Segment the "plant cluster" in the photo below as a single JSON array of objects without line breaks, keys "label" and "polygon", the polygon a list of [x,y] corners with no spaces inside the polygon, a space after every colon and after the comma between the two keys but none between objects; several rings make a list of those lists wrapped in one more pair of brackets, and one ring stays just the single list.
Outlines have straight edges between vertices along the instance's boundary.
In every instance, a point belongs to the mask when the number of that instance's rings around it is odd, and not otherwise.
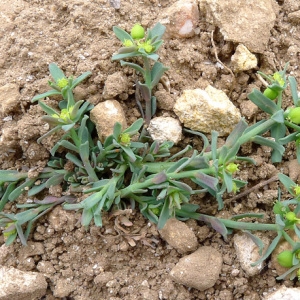
[{"label": "plant cluster", "polygon": [[[123,130],[120,124],[116,122],[112,134],[102,143],[96,138],[94,125],[89,118],[89,112],[93,107],[89,102],[82,100],[75,102],[72,90],[92,73],[87,72],[75,79],[66,77],[60,68],[54,63],[50,63],[49,70],[55,82],[49,82],[51,90],[32,99],[33,102],[37,101],[46,114],[42,119],[51,125],[52,129],[37,141],[59,130],[63,131],[61,138],[50,151],[51,157],[46,167],[37,174],[12,170],[0,170],[0,222],[7,244],[12,243],[18,236],[25,245],[34,222],[57,205],[62,205],[64,209],[80,211],[82,226],[88,226],[92,221],[97,226],[102,226],[102,213],[113,209],[138,208],[144,216],[162,228],[169,218],[174,217],[183,220],[191,218],[208,223],[226,239],[233,229],[246,230],[262,251],[264,246],[261,240],[251,232],[257,230],[273,230],[277,235],[257,264],[269,257],[282,237],[288,241],[292,249],[280,254],[277,261],[291,270],[279,278],[289,275],[300,276],[300,243],[293,240],[288,232],[294,232],[300,240],[300,187],[284,174],[278,174],[279,179],[292,196],[292,200],[280,201],[281,190],[274,206],[275,224],[243,222],[243,218],[262,218],[261,214],[252,213],[234,216],[230,219],[223,219],[199,213],[199,205],[190,203],[191,196],[201,193],[209,193],[216,199],[219,209],[223,208],[223,193],[238,192],[246,183],[238,178],[239,163],[255,163],[251,158],[238,155],[241,146],[249,141],[272,147],[272,162],[280,162],[285,150],[284,145],[291,142],[296,144],[298,161],[300,161],[300,113],[300,105],[295,78],[286,74],[286,68],[270,76],[260,73],[271,82],[263,93],[255,89],[248,98],[267,114],[267,118],[250,126],[242,118],[221,147],[218,147],[218,133],[213,130],[210,141],[203,133],[185,130],[200,137],[203,141],[203,147],[200,152],[189,146],[175,154],[171,155],[172,142],[143,141],[141,132],[145,121],[149,122],[155,110],[155,99],[151,94],[152,89],[158,82],[166,68],[159,61],[156,52],[162,43],[161,38],[165,30],[164,26],[157,24],[146,35],[144,30],[139,24],[133,27],[130,34],[115,26],[114,32],[124,45],[112,59],[117,59],[142,57],[145,69],[134,63],[121,61],[122,66],[131,66],[144,77],[145,83],[138,83],[137,87],[146,101],[145,120],[139,119],[128,128]],[[16,213],[8,213],[4,211],[6,204],[15,202],[22,193],[34,199],[23,204],[15,204],[20,211]],[[283,91],[290,87],[294,105],[284,110],[282,106]],[[62,97],[57,110],[40,100],[54,95]],[[50,187],[60,185],[63,192],[61,197],[48,196],[40,200]],[[80,202],[74,195],[79,192],[87,196]],[[151,70],[149,60],[155,61]],[[58,153],[58,148],[65,150]]]}]

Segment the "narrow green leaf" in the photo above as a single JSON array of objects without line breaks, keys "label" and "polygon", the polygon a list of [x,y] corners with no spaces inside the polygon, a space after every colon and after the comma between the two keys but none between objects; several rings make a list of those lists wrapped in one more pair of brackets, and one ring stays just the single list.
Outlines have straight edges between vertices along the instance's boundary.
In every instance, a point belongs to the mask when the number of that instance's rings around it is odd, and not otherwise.
[{"label": "narrow green leaf", "polygon": [[113,31],[119,40],[123,43],[126,41],[124,40],[129,40],[133,42],[131,43],[134,43],[134,39],[131,36],[131,35],[121,28],[117,26],[113,26]]},{"label": "narrow green leaf", "polygon": [[271,115],[275,114],[279,109],[275,103],[271,100],[265,96],[259,91],[255,89],[248,95],[248,98],[262,110],[270,114]]},{"label": "narrow green leaf", "polygon": [[151,71],[151,88],[153,89],[158,83],[160,79],[164,73],[164,72],[168,70],[170,68],[165,67],[162,63],[158,62],[155,62]]},{"label": "narrow green leaf", "polygon": [[47,114],[51,116],[54,115],[60,115],[60,113],[55,110],[47,105],[42,101],[40,101],[38,102],[41,107]]},{"label": "narrow green leaf", "polygon": [[90,71],[88,71],[84,73],[78,77],[74,80],[72,85],[71,88],[72,89],[73,89],[80,83],[92,74]]},{"label": "narrow green leaf", "polygon": [[66,77],[61,69],[54,63],[50,63],[49,66],[49,70],[52,77],[56,82],[60,79],[65,78],[66,78]]},{"label": "narrow green leaf", "polygon": [[37,95],[36,96],[32,98],[31,102],[34,102],[38,100],[43,99],[47,97],[49,97],[55,95],[61,95],[61,92],[56,90],[50,90],[50,91]]},{"label": "narrow green leaf", "polygon": [[120,62],[121,66],[128,66],[134,69],[138,72],[142,74],[143,78],[145,76],[145,72],[143,68],[138,65],[134,63],[126,62],[122,60]]},{"label": "narrow green leaf", "polygon": [[297,83],[295,77],[291,76],[289,76],[288,79],[290,84],[290,88],[293,100],[294,106],[297,107],[299,106],[299,100],[297,87]]}]

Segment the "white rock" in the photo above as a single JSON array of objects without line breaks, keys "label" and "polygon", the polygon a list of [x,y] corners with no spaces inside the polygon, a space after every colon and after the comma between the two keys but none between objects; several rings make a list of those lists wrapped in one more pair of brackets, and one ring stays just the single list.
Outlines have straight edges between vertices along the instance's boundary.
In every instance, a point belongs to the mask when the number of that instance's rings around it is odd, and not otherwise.
[{"label": "white rock", "polygon": [[126,118],[122,107],[118,101],[114,100],[107,100],[98,104],[91,110],[90,115],[91,120],[95,123],[99,139],[103,141],[105,138],[113,133],[113,128],[115,123],[117,122],[121,123],[123,130],[127,128]]},{"label": "white rock", "polygon": [[161,142],[166,141],[171,141],[175,143],[175,144],[179,142],[181,140],[182,134],[182,128],[180,123],[178,120],[171,117],[156,117],[151,120],[149,125],[147,129],[152,139],[157,141],[161,143]]},{"label": "white rock", "polygon": [[281,286],[278,290],[264,297],[263,300],[299,300],[300,298],[300,288],[288,288],[285,286]]},{"label": "white rock", "polygon": [[[242,268],[249,276],[253,276],[259,274],[262,269],[264,266],[264,262],[261,263],[255,266],[251,266],[251,264],[256,262],[261,256],[258,254],[259,250],[257,246],[249,236],[245,233],[236,233],[233,238],[234,242],[234,246],[237,254],[237,257],[240,263]],[[260,239],[264,240],[263,241],[265,246],[265,250],[268,248],[269,244],[269,240],[265,237],[264,237]]]},{"label": "white rock", "polygon": [[160,18],[159,22],[166,26],[166,35],[172,37],[178,38],[182,38],[191,37],[195,35],[195,31],[199,21],[199,12],[197,4],[192,0],[179,0],[169,7],[162,14]]},{"label": "white rock", "polygon": [[256,56],[249,51],[244,45],[240,44],[241,45],[238,45],[234,54],[231,58],[232,63],[235,71],[244,71],[252,69],[257,67],[257,60]]},{"label": "white rock", "polygon": [[212,130],[218,131],[220,136],[225,136],[229,134],[237,123],[240,121],[241,117],[239,110],[235,107],[224,92],[209,85],[205,90],[198,89],[190,90],[184,90],[182,96],[178,98],[174,106],[174,111],[184,125],[188,128],[206,133],[211,133]]},{"label": "white rock", "polygon": [[26,272],[15,269],[16,268],[0,267],[0,280],[1,284],[0,293],[0,299],[2,300],[15,299],[13,300],[24,299],[40,299],[46,294],[47,284],[44,276],[39,273],[33,272]]},{"label": "white rock", "polygon": [[249,0],[245,1],[227,0],[200,0],[200,9],[205,15],[206,21],[220,28],[220,30],[226,40],[244,44],[252,52],[263,53],[266,48],[270,35],[270,31],[274,26],[276,18],[275,10],[276,4],[274,0]]}]

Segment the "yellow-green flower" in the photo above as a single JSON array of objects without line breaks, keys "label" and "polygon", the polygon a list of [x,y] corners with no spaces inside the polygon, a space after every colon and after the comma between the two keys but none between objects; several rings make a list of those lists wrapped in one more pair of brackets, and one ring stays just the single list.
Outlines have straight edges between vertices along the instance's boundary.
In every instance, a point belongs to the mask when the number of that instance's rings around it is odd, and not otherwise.
[{"label": "yellow-green flower", "polygon": [[68,122],[71,120],[71,116],[70,115],[73,109],[73,107],[70,107],[69,110],[65,108],[61,110],[60,114],[53,114],[52,117],[63,120],[63,121]]},{"label": "yellow-green flower", "polygon": [[125,39],[123,43],[124,46],[127,47],[132,47],[134,44],[131,40],[127,39]]},{"label": "yellow-green flower", "polygon": [[154,48],[151,44],[151,40],[147,40],[147,41],[142,43],[138,43],[138,47],[139,49],[143,49],[146,51],[144,52],[151,53],[154,49]]},{"label": "yellow-green flower", "polygon": [[300,186],[299,185],[295,185],[293,188],[294,192],[296,196],[300,196]]},{"label": "yellow-green flower", "polygon": [[11,236],[15,234],[16,234],[17,231],[15,226],[13,225],[16,223],[12,222],[11,223],[7,223],[7,226],[6,224],[5,229],[9,229],[7,228],[11,227],[11,230],[9,231],[3,232],[4,237],[6,237],[6,238]]},{"label": "yellow-green flower", "polygon": [[68,85],[68,79],[66,78],[60,78],[62,79],[58,79],[56,82],[58,87],[62,89]]},{"label": "yellow-green flower", "polygon": [[238,165],[239,166],[240,165],[233,163],[229,163],[226,167],[226,171],[231,174],[235,173],[235,172],[239,171]]},{"label": "yellow-green flower", "polygon": [[273,76],[274,80],[276,80],[280,86],[284,86],[285,82],[283,78],[280,74],[279,72],[275,72]]},{"label": "yellow-green flower", "polygon": [[120,143],[125,146],[129,146],[130,144],[131,138],[129,134],[127,133],[122,133],[120,136]]}]

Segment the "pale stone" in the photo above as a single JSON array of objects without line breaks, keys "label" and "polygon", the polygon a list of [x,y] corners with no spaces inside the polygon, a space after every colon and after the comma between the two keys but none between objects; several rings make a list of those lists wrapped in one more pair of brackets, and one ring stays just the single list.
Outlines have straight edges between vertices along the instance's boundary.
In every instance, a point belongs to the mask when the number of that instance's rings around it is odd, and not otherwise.
[{"label": "pale stone", "polygon": [[0,116],[3,117],[9,115],[9,113],[17,111],[15,110],[19,108],[20,108],[19,101],[20,95],[19,90],[19,86],[16,84],[7,84],[1,87],[0,88]]},{"label": "pale stone", "polygon": [[176,144],[181,140],[182,134],[182,128],[180,123],[178,120],[171,117],[156,117],[151,120],[149,125],[147,129],[152,139],[157,141],[161,143],[165,141],[171,141],[175,143]]},{"label": "pale stone", "polygon": [[38,273],[32,272],[27,272],[21,271],[11,267],[0,267],[0,280],[1,284],[0,293],[0,300],[17,300],[30,299],[34,300],[40,299],[46,294],[47,284],[44,276]]},{"label": "pale stone", "polygon": [[123,130],[127,128],[126,117],[123,109],[119,102],[115,100],[107,100],[98,104],[91,110],[90,115],[91,120],[95,123],[99,139],[103,141],[107,137],[113,133],[113,128],[116,122],[121,123]]},{"label": "pale stone", "polygon": [[[265,265],[265,261],[255,266],[251,265],[260,259],[261,255],[259,253],[259,248],[249,236],[245,233],[236,233],[233,239],[235,248],[237,255],[237,257],[243,270],[247,273],[248,276],[253,276],[259,274]],[[262,240],[264,244],[264,250],[268,249],[269,243],[269,239],[262,237]]]},{"label": "pale stone", "polygon": [[203,291],[211,287],[215,284],[219,277],[221,270],[223,262],[222,256],[217,250],[212,247],[205,246],[200,248],[195,252],[180,259],[176,266],[171,270],[170,275],[173,280],[180,284]]},{"label": "pale stone", "polygon": [[167,221],[165,225],[159,232],[162,237],[165,241],[179,252],[184,254],[190,252],[197,250],[198,244],[197,239],[194,233],[185,223],[178,220],[174,218],[172,218]]},{"label": "pale stone", "polygon": [[244,45],[240,44],[241,45],[238,45],[234,54],[231,58],[232,63],[234,71],[246,71],[257,67],[257,60],[256,56],[249,51]]},{"label": "pale stone", "polygon": [[200,9],[205,15],[206,21],[220,28],[220,31],[223,35],[225,40],[244,44],[251,52],[263,53],[267,46],[270,35],[270,31],[274,26],[276,18],[275,10],[277,4],[272,0],[250,0],[246,1],[226,0],[228,1],[220,0],[200,0]]},{"label": "pale stone", "polygon": [[262,299],[265,300],[299,300],[300,296],[300,288],[287,288],[287,287],[283,285],[278,290],[267,295]]},{"label": "pale stone", "polygon": [[179,0],[165,10],[159,20],[160,23],[166,26],[166,35],[172,38],[184,38],[191,37],[195,35],[195,31],[199,21],[199,12],[198,7],[195,1],[189,0]]},{"label": "pale stone", "polygon": [[212,130],[218,131],[219,136],[226,136],[231,132],[236,124],[240,121],[241,117],[239,110],[235,107],[224,92],[209,85],[205,90],[200,89],[188,90],[184,90],[182,96],[178,98],[174,106],[174,111],[184,125],[184,126],[194,130],[206,133],[211,133]]}]

